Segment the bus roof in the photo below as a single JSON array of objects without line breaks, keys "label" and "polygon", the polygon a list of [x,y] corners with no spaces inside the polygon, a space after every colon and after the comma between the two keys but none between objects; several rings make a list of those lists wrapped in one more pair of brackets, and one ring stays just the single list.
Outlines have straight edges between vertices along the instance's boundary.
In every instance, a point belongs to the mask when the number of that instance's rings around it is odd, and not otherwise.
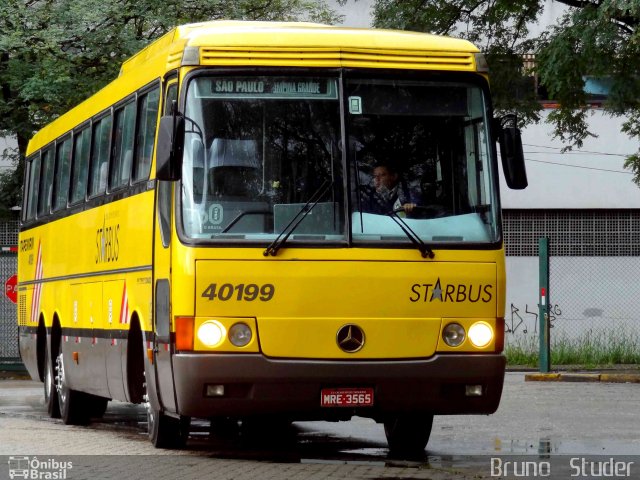
[{"label": "bus roof", "polygon": [[[166,48],[166,43],[171,42],[174,46],[172,53],[182,52],[185,47],[200,47],[207,49],[230,52],[255,51],[270,51],[272,55],[281,50],[299,53],[316,53],[315,58],[319,63],[321,59],[317,54],[323,51],[357,52],[375,54],[397,55],[401,52],[421,55],[423,62],[428,53],[474,53],[479,51],[475,46],[466,40],[415,32],[391,30],[337,27],[321,24],[302,22],[282,22],[230,21],[220,20],[177,27],[139,53],[123,63],[122,69],[123,73],[143,62],[158,50]],[[226,62],[233,63],[233,55],[218,55],[215,64],[222,65]],[[207,64],[211,58],[201,54],[200,64]],[[308,58],[306,64],[311,66],[325,66],[321,64],[316,65]],[[256,56],[250,57],[255,62]],[[272,65],[281,64],[273,61]],[[263,60],[269,59],[264,55]]]},{"label": "bus roof", "polygon": [[39,131],[30,141],[27,151],[27,156],[129,94],[176,68],[187,65],[220,66],[285,66],[317,68],[321,67],[388,68],[457,71],[476,71],[475,53],[479,52],[478,48],[466,40],[414,32],[390,30],[340,27],[304,22],[272,22],[219,20],[176,27],[122,63],[119,77],[91,97]]}]

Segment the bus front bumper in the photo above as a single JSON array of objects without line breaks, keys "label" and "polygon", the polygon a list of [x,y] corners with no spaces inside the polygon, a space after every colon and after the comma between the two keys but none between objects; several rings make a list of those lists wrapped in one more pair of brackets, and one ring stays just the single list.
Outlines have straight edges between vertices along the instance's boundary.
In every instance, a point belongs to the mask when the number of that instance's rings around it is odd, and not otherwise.
[{"label": "bus front bumper", "polygon": [[[190,354],[180,353],[173,356],[174,381],[179,414],[193,417],[242,416],[269,414],[287,415],[291,420],[346,418],[356,415],[380,419],[392,413],[473,414],[489,414],[497,411],[502,391],[506,361],[504,356],[499,354],[487,355],[436,355],[428,359],[383,361],[348,361],[272,359],[259,354]],[[373,388],[373,406],[361,407],[321,407],[321,390],[327,388]],[[211,391],[220,391],[220,385],[225,394],[211,397]]]}]

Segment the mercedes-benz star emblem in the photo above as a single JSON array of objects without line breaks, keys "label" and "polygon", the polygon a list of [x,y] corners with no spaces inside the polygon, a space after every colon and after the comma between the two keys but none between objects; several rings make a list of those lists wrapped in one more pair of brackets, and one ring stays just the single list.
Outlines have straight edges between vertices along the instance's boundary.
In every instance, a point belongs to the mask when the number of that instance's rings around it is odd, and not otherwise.
[{"label": "mercedes-benz star emblem", "polygon": [[342,350],[348,353],[355,353],[363,348],[365,341],[365,336],[363,330],[355,324],[346,324],[339,329],[337,333],[337,344]]}]

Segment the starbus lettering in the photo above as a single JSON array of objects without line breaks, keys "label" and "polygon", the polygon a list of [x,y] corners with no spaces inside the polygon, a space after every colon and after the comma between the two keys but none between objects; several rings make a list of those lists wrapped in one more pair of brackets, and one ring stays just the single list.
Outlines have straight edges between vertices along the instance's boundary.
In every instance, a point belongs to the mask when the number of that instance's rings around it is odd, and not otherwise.
[{"label": "starbus lettering", "polygon": [[489,284],[443,284],[439,277],[435,283],[417,283],[412,285],[409,300],[414,303],[419,301],[428,302],[440,301],[446,303],[459,303],[468,302],[475,303],[480,301],[484,303],[489,303],[492,299],[494,286]]},{"label": "starbus lettering", "polygon": [[96,240],[96,264],[114,262],[118,260],[119,252],[119,235],[120,225],[106,225],[106,220],[101,228],[97,229]]},{"label": "starbus lettering", "polygon": [[20,241],[20,252],[25,252],[33,249],[34,243],[34,239],[33,237],[29,237],[24,239]]}]

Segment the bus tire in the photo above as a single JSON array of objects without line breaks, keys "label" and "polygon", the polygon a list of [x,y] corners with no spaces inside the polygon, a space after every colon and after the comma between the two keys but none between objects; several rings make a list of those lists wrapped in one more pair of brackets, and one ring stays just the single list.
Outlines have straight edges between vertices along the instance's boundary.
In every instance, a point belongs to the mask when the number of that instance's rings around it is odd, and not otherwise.
[{"label": "bus tire", "polygon": [[54,371],[54,366],[51,353],[47,344],[47,340],[45,336],[44,367],[44,400],[47,407],[47,412],[51,418],[61,418],[58,398],[55,381],[56,371]]},{"label": "bus tire", "polygon": [[147,407],[148,429],[149,438],[155,448],[177,449],[185,446],[188,436],[190,424],[190,417],[186,417],[182,416],[178,419],[166,415],[150,406]]},{"label": "bus tire", "polygon": [[108,405],[109,399],[107,398],[89,394],[85,394],[88,405],[89,417],[99,419],[103,417],[106,411]]},{"label": "bus tire", "polygon": [[55,368],[56,372],[55,382],[61,417],[64,424],[71,425],[87,425],[90,421],[91,413],[90,408],[91,400],[88,394],[71,389],[67,384],[65,373],[64,359],[62,349],[62,339],[59,345]]},{"label": "bus tire", "polygon": [[292,438],[293,436],[291,429],[291,422],[286,416],[276,415],[271,415],[267,416],[255,416],[242,419],[242,434],[244,439],[250,441],[257,441],[261,442],[265,440],[276,442],[281,442]]},{"label": "bus tire", "polygon": [[391,417],[384,421],[384,428],[390,452],[392,456],[416,456],[423,455],[431,433],[433,421],[433,415],[428,414],[414,415],[403,414]]}]

